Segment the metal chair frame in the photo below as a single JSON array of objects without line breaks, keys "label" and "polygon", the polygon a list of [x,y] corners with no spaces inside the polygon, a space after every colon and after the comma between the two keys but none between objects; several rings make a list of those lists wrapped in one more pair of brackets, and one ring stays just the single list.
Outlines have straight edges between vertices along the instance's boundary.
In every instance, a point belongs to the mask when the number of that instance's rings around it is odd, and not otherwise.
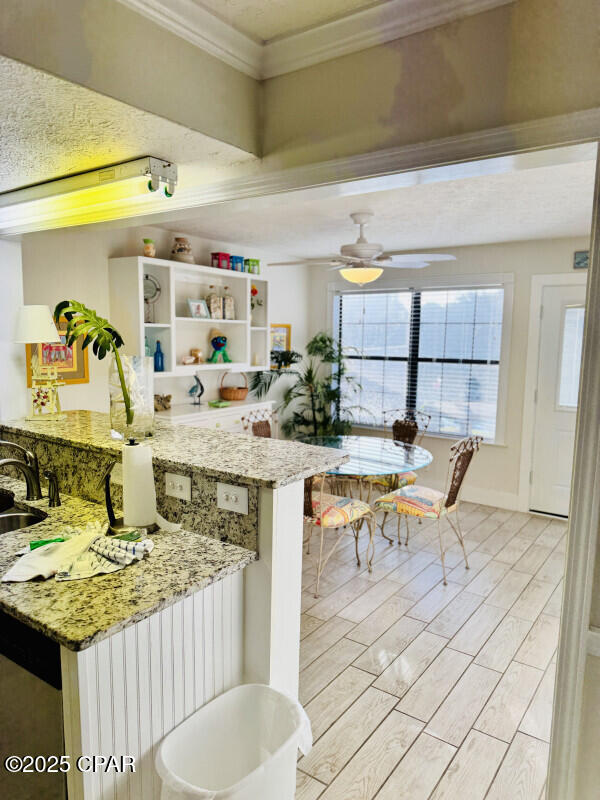
[{"label": "metal chair frame", "polygon": [[[372,572],[372,564],[375,548],[374,540],[375,520],[375,514],[371,508],[362,516],[351,522],[344,525],[329,527],[322,525],[324,486],[325,480],[331,478],[326,473],[322,473],[305,482],[305,505],[304,522],[311,525],[310,534],[304,537],[303,545],[307,548],[305,553],[310,554],[310,541],[313,533],[312,528],[316,527],[320,529],[319,558],[317,569],[317,579],[314,596],[318,599],[320,580],[327,564],[335,552],[344,535],[354,535],[357,566],[361,566],[358,542],[360,532],[366,520],[369,531],[369,540],[366,552],[367,571]],[[325,530],[340,531],[330,550],[324,557],[323,552]],[[317,490],[319,494],[319,512],[317,517],[312,512],[312,495],[315,490],[313,484],[319,480],[319,486]],[[307,512],[309,502],[311,511],[310,517]],[[352,534],[345,529],[351,528]]]},{"label": "metal chair frame", "polygon": [[[277,412],[273,410],[263,409],[256,409],[251,411],[245,416],[241,416],[241,421],[244,431],[252,433],[252,435],[267,438],[273,438],[273,428],[278,422]],[[259,432],[261,427],[264,427],[264,423],[267,423],[269,428],[269,435]]]},{"label": "metal chair frame", "polygon": [[[470,436],[462,439],[451,446],[444,491],[441,507],[446,507],[446,513],[437,517],[438,534],[444,586],[447,584],[445,561],[445,550],[443,543],[441,524],[442,520],[446,518],[462,549],[466,569],[470,569],[464,542],[464,538],[460,525],[459,507],[460,501],[460,494],[465,476],[473,456],[479,449],[482,440],[482,436]],[[399,512],[384,511],[381,526],[381,533],[391,545],[394,541],[383,532],[388,513],[398,513],[398,527],[397,532],[398,544],[401,545],[401,517],[405,517],[406,530],[405,543],[407,547],[409,539],[409,525],[408,516],[414,516]],[[451,512],[455,514],[455,523],[450,517]]]},{"label": "metal chair frame", "polygon": [[414,440],[406,443],[421,445],[431,420],[431,415],[415,409],[405,408],[398,408],[383,411],[383,416],[384,430],[393,429],[394,422],[398,420],[414,421],[417,425],[418,430]]}]

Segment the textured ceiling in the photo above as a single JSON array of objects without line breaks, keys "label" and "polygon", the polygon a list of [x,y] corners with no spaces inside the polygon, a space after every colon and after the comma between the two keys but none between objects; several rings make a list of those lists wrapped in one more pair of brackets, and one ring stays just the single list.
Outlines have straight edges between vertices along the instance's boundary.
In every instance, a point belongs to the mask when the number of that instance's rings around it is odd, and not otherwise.
[{"label": "textured ceiling", "polygon": [[377,215],[366,231],[367,239],[383,244],[386,249],[411,250],[582,235],[590,233],[595,161],[584,161],[440,182],[346,196],[321,197],[314,191],[298,192],[257,200],[203,207],[175,222],[164,223],[161,227],[222,241],[260,246],[281,254],[300,258],[317,257],[338,252],[340,245],[356,240],[356,229],[348,216],[352,211],[372,211]]},{"label": "textured ceiling", "polygon": [[242,32],[260,41],[267,41],[276,37],[288,35],[307,28],[311,28],[365,8],[380,4],[375,0],[194,0],[197,4],[204,7]]},{"label": "textured ceiling", "polygon": [[0,56],[0,149],[0,191],[6,191],[17,187],[146,155],[154,155],[180,164],[193,161],[203,163],[212,171],[255,158],[232,146],[216,141],[205,135],[9,59]]}]

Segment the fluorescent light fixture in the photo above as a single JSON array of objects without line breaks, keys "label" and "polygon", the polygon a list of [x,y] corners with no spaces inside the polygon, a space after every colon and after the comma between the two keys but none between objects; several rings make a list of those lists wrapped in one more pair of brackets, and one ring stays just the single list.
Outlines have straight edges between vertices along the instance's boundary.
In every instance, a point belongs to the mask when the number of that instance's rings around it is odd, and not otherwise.
[{"label": "fluorescent light fixture", "polygon": [[374,281],[380,277],[383,272],[383,269],[378,267],[351,267],[339,269],[339,272],[343,278],[349,282],[357,284],[360,286]]},{"label": "fluorescent light fixture", "polygon": [[173,195],[177,181],[177,166],[171,163],[154,157],[145,157],[0,194],[0,233],[16,233],[97,222],[142,213],[150,203],[155,207],[156,194],[163,186],[163,196],[168,198]]}]

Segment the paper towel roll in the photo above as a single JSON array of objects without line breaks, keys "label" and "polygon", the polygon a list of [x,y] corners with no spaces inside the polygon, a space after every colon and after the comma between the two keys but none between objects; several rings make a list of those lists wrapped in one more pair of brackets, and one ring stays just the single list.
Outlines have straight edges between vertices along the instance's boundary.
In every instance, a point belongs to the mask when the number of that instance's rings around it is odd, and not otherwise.
[{"label": "paper towel roll", "polygon": [[130,526],[147,526],[153,524],[156,518],[156,495],[154,481],[152,461],[152,447],[147,444],[124,444],[122,452],[123,470],[123,500],[124,524]]}]

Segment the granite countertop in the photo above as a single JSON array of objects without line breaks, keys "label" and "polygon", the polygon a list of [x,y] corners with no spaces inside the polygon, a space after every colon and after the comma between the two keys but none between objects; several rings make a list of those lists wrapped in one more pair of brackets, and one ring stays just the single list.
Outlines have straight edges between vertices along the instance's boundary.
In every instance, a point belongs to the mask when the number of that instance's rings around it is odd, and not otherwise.
[{"label": "granite countertop", "polygon": [[[184,530],[172,534],[161,530],[151,535],[155,547],[150,555],[118,572],[75,581],[58,582],[53,579],[13,583],[0,583],[0,609],[71,650],[82,650],[105,638],[246,566],[258,556],[252,551]],[[51,538],[59,535],[63,526],[107,520],[104,506],[62,494],[59,508],[49,508],[47,498],[37,501],[25,501],[25,484],[5,476],[0,476],[0,487],[15,492],[15,502],[21,507],[36,507],[49,515],[46,519],[28,528],[0,535],[0,575],[4,574],[17,560],[16,552],[34,539]]]},{"label": "granite countertop", "polygon": [[[314,446],[288,440],[270,439],[182,425],[156,418],[154,437],[148,441],[152,444],[154,464],[170,470],[197,468],[207,475],[227,482],[250,483],[270,488],[277,488],[334,468],[348,460],[348,455],[339,450]],[[57,441],[99,453],[113,452],[119,458],[123,443],[110,437],[109,414],[84,410],[66,412],[63,420],[30,421],[24,419],[0,423],[0,431],[26,433],[43,440]]]}]

